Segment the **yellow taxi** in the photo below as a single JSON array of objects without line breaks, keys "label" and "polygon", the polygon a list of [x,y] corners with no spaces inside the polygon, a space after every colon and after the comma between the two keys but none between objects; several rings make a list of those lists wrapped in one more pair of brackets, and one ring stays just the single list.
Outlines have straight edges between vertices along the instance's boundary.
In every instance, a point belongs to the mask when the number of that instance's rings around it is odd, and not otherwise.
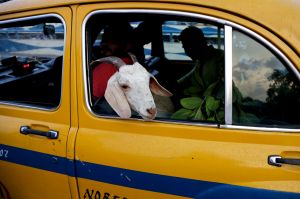
[{"label": "yellow taxi", "polygon": [[[249,1],[227,0],[150,0],[146,1],[64,0],[9,0],[0,2],[0,199],[58,199],[71,198],[94,199],[137,199],[184,198],[215,199],[223,198],[246,199],[300,199],[300,31],[298,19],[300,19],[300,2],[295,0],[255,0]],[[102,59],[105,38],[113,35],[104,32],[110,24],[118,28],[117,34],[133,45],[128,49],[134,56],[146,75],[144,79],[134,72],[130,79],[143,79],[154,93],[153,81],[169,95],[159,99],[151,95],[131,95],[138,98],[137,102],[129,102],[129,109],[118,111],[119,100],[113,97],[116,102],[113,106],[105,89],[105,97],[95,94],[95,79],[102,81],[106,78],[94,74],[95,64],[107,62]],[[135,103],[143,104],[145,99],[150,99],[156,104],[147,110],[149,117],[136,108]],[[193,34],[184,36],[184,32],[192,29],[201,34],[205,42],[204,50],[189,51],[199,47],[198,36]],[[116,85],[128,100],[128,85]],[[124,71],[124,67],[113,73],[105,83],[109,88],[111,78]],[[120,28],[121,23],[127,23],[130,35]],[[163,110],[158,107],[163,102],[171,108]],[[146,39],[137,47],[140,38]]]}]

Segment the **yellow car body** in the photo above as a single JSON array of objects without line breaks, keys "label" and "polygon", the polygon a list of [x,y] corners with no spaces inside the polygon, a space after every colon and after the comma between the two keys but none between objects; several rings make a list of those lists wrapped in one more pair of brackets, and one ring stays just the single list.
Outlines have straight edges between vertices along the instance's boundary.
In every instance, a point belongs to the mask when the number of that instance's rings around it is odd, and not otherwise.
[{"label": "yellow car body", "polygon": [[[101,198],[105,199],[188,198],[300,198],[300,128],[291,128],[245,127],[226,122],[216,125],[161,120],[145,121],[141,119],[120,119],[116,117],[99,116],[92,111],[89,102],[89,92],[87,87],[85,29],[86,22],[93,13],[164,13],[189,17],[206,16],[218,20],[225,26],[247,29],[275,48],[279,55],[284,57],[285,61],[294,67],[293,72],[300,75],[300,29],[298,20],[300,16],[300,2],[293,0],[270,0],[258,1],[215,0],[211,1],[199,0],[128,1],[76,0],[71,1],[55,0],[50,1],[42,0],[29,1],[19,0],[12,0],[0,4],[0,28],[4,25],[19,20],[23,21],[35,17],[52,15],[62,20],[65,28],[63,56],[63,72],[60,103],[55,109],[46,109],[0,101],[0,198],[10,199],[59,198]],[[55,130],[60,133],[57,139],[50,139],[43,136],[19,133],[22,126],[41,131]],[[268,164],[269,155],[275,155],[296,161],[296,165],[284,164],[277,166]]]}]

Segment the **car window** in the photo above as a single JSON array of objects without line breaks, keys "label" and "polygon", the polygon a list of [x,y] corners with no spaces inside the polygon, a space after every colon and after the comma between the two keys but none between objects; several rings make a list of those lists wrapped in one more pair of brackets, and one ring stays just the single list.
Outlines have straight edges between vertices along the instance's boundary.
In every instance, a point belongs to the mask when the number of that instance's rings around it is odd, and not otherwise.
[{"label": "car window", "polygon": [[233,91],[233,123],[241,125],[262,126],[292,127],[300,124],[299,116],[300,106],[300,88],[299,79],[297,79],[289,68],[270,50],[254,39],[234,29],[233,34]]},{"label": "car window", "polygon": [[[146,116],[156,111],[155,119],[168,121],[224,123],[224,33],[222,25],[205,20],[160,14],[142,13],[113,13],[109,14],[100,12],[91,16],[87,21],[85,29],[86,33],[86,65],[88,100],[94,113],[100,116],[127,117],[150,119]],[[137,61],[149,75],[145,76],[138,73],[138,69],[125,81],[121,75],[125,69],[111,66],[112,60],[102,59],[113,56],[121,58],[125,63],[128,58],[128,54],[134,55]],[[186,37],[193,40],[184,40],[185,47],[179,37],[180,33],[184,30],[191,28],[192,33],[186,34],[196,34],[197,42],[204,42],[196,46],[192,37]],[[137,90],[130,88],[143,85],[143,82],[147,84],[156,105],[155,109],[151,106],[147,107],[151,100],[145,88],[134,94],[129,93]],[[113,53],[115,46],[110,44],[117,42],[127,44]],[[155,79],[164,89],[157,94],[157,85],[153,86]],[[122,110],[117,110],[116,104],[127,104]],[[138,80],[140,75],[142,81],[131,85],[125,83]],[[118,89],[115,93],[111,91],[113,81]],[[126,100],[116,102],[125,96]],[[108,98],[113,96],[113,102]],[[110,34],[105,35],[106,30]],[[131,65],[130,60],[127,65]],[[166,90],[173,94],[168,94]],[[127,111],[128,107],[132,110]]]},{"label": "car window", "polygon": [[62,22],[58,17],[38,17],[16,20],[5,23],[6,22],[0,22],[0,40],[1,44],[0,49],[0,98],[1,102],[51,109],[57,107],[60,101],[61,93],[62,65],[63,59],[64,37],[64,26]]}]

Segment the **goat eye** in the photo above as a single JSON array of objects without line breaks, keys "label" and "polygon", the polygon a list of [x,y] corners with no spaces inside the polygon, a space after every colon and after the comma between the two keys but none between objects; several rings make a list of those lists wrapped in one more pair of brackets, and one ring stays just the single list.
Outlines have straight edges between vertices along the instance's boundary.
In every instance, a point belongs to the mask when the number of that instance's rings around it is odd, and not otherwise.
[{"label": "goat eye", "polygon": [[124,84],[120,86],[122,87],[121,88],[126,90],[127,88],[128,90],[129,86]]}]

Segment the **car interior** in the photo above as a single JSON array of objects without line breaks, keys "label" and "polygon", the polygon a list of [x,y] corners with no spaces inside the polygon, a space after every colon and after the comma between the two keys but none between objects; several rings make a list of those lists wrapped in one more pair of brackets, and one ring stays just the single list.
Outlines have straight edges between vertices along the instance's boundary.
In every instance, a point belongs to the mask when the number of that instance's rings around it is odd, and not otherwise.
[{"label": "car interior", "polygon": [[[0,101],[7,101],[11,103],[32,105],[48,109],[52,109],[58,106],[60,102],[63,58],[62,54],[63,50],[63,42],[64,36],[63,29],[55,33],[55,28],[62,28],[63,26],[60,20],[54,17],[49,17],[45,18],[37,19],[16,22],[0,26],[0,41],[4,43],[0,48],[1,59],[0,64],[0,88],[1,92]],[[54,43],[58,43],[53,47]]]},{"label": "car interior", "polygon": [[[90,67],[87,67],[90,81],[91,79],[91,70],[92,72],[91,63],[95,60],[101,58],[100,51],[99,50],[104,27],[109,24],[115,23],[117,24],[122,18],[122,21],[127,21],[133,28],[133,30],[142,35],[135,35],[134,38],[143,37],[146,42],[143,49],[133,52],[137,57],[138,61],[144,66],[147,71],[154,75],[161,85],[173,93],[172,100],[177,109],[180,107],[180,98],[182,98],[179,91],[180,87],[176,81],[193,69],[194,63],[184,52],[180,42],[177,40],[181,30],[173,28],[170,32],[163,32],[165,31],[169,31],[167,25],[184,28],[197,23],[218,27],[217,24],[213,24],[203,20],[193,21],[189,18],[169,15],[163,15],[139,13],[132,14],[116,13],[113,14],[96,14],[90,17],[86,25],[87,63]],[[172,41],[181,52],[177,53],[172,53],[176,56],[184,56],[184,59],[182,60],[176,58],[170,59],[166,56],[169,47],[165,45]],[[102,107],[102,113],[95,100],[90,99],[91,106],[94,111],[105,115]],[[223,43],[223,31],[219,36],[219,43]],[[90,90],[91,90],[91,82],[88,82]],[[173,29],[175,32],[172,36]],[[210,43],[218,41],[211,41]],[[138,32],[141,28],[142,30]]]}]

